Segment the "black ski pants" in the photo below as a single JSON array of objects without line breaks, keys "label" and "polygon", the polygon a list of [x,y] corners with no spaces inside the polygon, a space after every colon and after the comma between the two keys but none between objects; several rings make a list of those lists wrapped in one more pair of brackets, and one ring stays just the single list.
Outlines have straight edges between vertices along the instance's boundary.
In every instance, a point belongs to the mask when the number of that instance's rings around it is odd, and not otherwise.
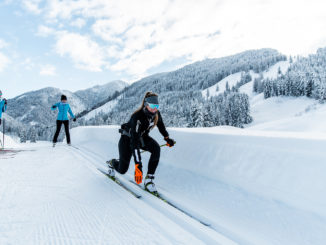
[{"label": "black ski pants", "polygon": [[61,129],[62,124],[64,124],[64,125],[66,136],[67,143],[70,144],[71,140],[70,142],[69,124],[69,120],[57,120],[56,123],[56,131],[53,139],[53,143],[56,143]]},{"label": "black ski pants", "polygon": [[[129,167],[132,156],[132,151],[130,143],[130,137],[126,136],[127,135],[122,135],[119,141],[118,148],[119,146],[119,163],[113,166],[120,174],[125,174],[127,171]],[[141,149],[145,150],[150,152],[151,154],[148,165],[148,169],[147,174],[155,174],[156,169],[158,165],[160,157],[160,147],[158,143],[152,138],[149,136],[143,136],[144,146],[141,146]]]}]

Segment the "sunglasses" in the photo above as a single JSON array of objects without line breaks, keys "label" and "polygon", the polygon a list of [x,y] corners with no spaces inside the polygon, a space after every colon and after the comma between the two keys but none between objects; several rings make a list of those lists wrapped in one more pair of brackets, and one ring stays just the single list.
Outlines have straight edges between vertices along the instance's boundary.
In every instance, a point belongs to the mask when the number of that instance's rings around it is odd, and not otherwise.
[{"label": "sunglasses", "polygon": [[148,106],[152,109],[159,109],[159,105],[158,104],[154,104],[148,103]]}]

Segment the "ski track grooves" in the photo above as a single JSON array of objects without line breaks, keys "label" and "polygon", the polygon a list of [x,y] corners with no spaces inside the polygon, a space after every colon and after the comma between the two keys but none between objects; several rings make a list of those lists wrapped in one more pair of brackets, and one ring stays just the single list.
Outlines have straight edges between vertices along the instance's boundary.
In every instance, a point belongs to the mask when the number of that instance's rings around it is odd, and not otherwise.
[{"label": "ski track grooves", "polygon": [[[237,244],[236,242],[228,238],[224,235],[210,226],[206,225],[188,211],[190,210],[184,211],[178,207],[174,204],[175,202],[171,201],[172,205],[168,204],[149,193],[135,186],[127,180],[126,180],[121,176],[119,176],[119,180],[129,188],[135,192],[140,194],[142,196],[138,200],[142,201],[152,208],[156,210],[161,214],[193,235],[206,244]],[[84,165],[93,172],[97,174],[99,173],[102,174],[98,169],[104,169],[106,166],[105,159],[98,154],[89,150],[79,147],[74,146],[70,146],[71,151],[72,151],[78,156],[86,160],[94,166]],[[123,189],[122,186],[118,188]],[[164,235],[169,236],[168,233]],[[114,185],[118,185],[115,182]],[[105,224],[103,228],[105,230]],[[164,229],[160,230],[164,232]],[[128,192],[124,190],[126,193]]]}]

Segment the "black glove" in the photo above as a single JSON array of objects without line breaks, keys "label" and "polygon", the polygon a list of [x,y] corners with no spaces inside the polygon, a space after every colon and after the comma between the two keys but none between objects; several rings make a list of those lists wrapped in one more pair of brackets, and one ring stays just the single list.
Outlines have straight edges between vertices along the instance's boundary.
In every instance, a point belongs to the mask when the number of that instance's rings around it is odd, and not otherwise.
[{"label": "black glove", "polygon": [[57,107],[54,105],[51,107],[54,109]]},{"label": "black glove", "polygon": [[1,118],[0,120],[0,126],[1,124]]},{"label": "black glove", "polygon": [[76,122],[76,118],[73,118],[73,122]]},{"label": "black glove", "polygon": [[172,147],[174,146],[175,142],[174,140],[168,137],[166,137],[163,139],[167,142],[167,146]]},{"label": "black glove", "polygon": [[4,99],[5,103],[3,104],[7,105],[7,101],[8,100]]}]

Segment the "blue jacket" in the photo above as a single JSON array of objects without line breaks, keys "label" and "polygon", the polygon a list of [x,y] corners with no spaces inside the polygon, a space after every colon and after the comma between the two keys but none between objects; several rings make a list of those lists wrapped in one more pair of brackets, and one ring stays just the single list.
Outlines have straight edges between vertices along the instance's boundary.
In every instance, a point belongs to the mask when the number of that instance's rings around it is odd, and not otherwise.
[{"label": "blue jacket", "polygon": [[5,100],[1,100],[0,98],[0,120],[2,116],[2,113],[6,111],[7,107],[7,105],[5,105]]},{"label": "blue jacket", "polygon": [[57,107],[59,111],[57,119],[58,120],[62,121],[69,120],[68,115],[67,115],[69,111],[69,113],[72,118],[75,118],[74,114],[73,114],[69,104],[67,103],[59,102],[55,104],[51,107],[51,110],[56,110]]}]

